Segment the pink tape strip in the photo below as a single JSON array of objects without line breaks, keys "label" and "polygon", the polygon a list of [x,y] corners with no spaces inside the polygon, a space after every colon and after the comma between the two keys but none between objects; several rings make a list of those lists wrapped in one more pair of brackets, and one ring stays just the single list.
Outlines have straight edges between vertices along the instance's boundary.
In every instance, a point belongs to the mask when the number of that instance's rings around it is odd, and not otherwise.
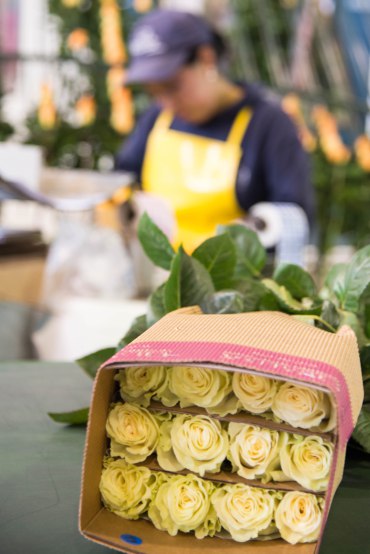
[{"label": "pink tape strip", "polygon": [[335,367],[320,361],[244,346],[213,342],[139,342],[130,344],[114,355],[105,365],[118,362],[127,363],[156,363],[167,365],[174,363],[213,363],[230,367],[252,369],[288,379],[295,379],[303,382],[325,387],[333,393],[338,409],[339,439],[339,447],[344,449],[353,429],[353,423],[350,410],[348,409],[351,405],[347,384],[341,372]]}]

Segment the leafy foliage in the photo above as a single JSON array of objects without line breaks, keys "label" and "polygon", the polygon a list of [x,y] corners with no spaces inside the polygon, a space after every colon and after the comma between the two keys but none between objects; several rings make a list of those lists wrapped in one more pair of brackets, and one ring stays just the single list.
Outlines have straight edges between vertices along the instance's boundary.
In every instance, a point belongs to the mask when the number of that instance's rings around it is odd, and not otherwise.
[{"label": "leafy foliage", "polygon": [[[282,311],[327,331],[335,332],[342,325],[349,325],[356,334],[359,345],[365,392],[365,401],[353,437],[370,454],[370,245],[358,251],[348,265],[338,264],[328,273],[323,291],[318,292],[312,277],[300,267],[290,264],[282,265],[275,270],[272,278],[264,278],[261,274],[266,261],[266,254],[256,234],[240,225],[221,227],[217,236],[204,242],[189,256],[181,246],[176,254],[160,230],[146,214],[140,223],[139,237],[144,248],[154,262],[161,267],[169,266],[168,279],[150,296],[148,314],[137,317],[119,344],[118,349],[128,344],[164,315],[178,308],[198,304],[205,313],[235,313],[266,310]],[[115,349],[106,349],[90,355],[78,361],[92,378],[102,361],[112,355]],[[54,420],[71,424],[82,422],[73,412],[69,414],[52,414]]]}]

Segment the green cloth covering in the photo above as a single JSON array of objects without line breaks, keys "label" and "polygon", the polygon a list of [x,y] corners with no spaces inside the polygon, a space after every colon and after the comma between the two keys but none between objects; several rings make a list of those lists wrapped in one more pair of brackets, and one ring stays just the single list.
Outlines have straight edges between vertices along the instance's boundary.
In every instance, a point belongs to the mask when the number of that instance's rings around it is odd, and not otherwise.
[{"label": "green cloth covering", "polygon": [[[80,408],[88,404],[91,390],[91,380],[75,364],[67,363],[26,362],[0,362],[0,552],[5,554],[108,554],[111,550],[88,541],[79,534],[77,524],[82,458],[85,434],[84,427],[70,428],[55,423],[47,417],[47,411],[65,411]],[[347,462],[344,479],[334,498],[320,554],[370,554],[370,457],[351,451],[351,457]]]}]

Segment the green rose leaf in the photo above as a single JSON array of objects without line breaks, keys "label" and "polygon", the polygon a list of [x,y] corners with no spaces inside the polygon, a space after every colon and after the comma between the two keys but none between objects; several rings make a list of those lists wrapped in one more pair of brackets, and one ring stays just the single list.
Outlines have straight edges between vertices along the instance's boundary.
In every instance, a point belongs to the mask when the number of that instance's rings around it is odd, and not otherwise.
[{"label": "green rose leaf", "polygon": [[266,252],[259,239],[256,233],[242,225],[228,225],[224,226],[218,226],[217,234],[228,233],[233,241],[235,246],[237,259],[234,277],[239,278],[243,278],[247,276],[258,276],[265,265],[266,261]]},{"label": "green rose leaf", "polygon": [[273,274],[273,278],[279,285],[283,285],[291,294],[295,298],[299,300],[305,297],[315,297],[317,294],[316,286],[310,274],[300,267],[293,264],[280,264]]},{"label": "green rose leaf", "polygon": [[370,344],[365,344],[360,350],[360,358],[363,376],[365,377],[366,376],[370,377]]},{"label": "green rose leaf", "polygon": [[165,287],[165,283],[164,283],[156,289],[150,296],[149,298],[148,321],[151,325],[157,321],[166,314],[165,300],[164,291]]},{"label": "green rose leaf", "polygon": [[359,347],[363,346],[366,342],[361,323],[358,317],[353,312],[342,310],[338,310],[340,318],[340,326],[347,325],[352,328],[356,336]]},{"label": "green rose leaf", "polygon": [[[339,328],[340,322],[340,315],[334,303],[329,300],[325,300],[322,305],[321,318],[325,322],[335,329]],[[327,326],[319,322],[317,327],[327,330]]]},{"label": "green rose leaf", "polygon": [[[273,307],[270,309],[276,309],[277,305],[273,297],[261,282],[252,278],[237,279],[233,283],[232,288],[243,294],[243,310],[241,311],[248,312],[255,311],[261,309],[261,303],[266,302],[270,299]],[[268,307],[263,309],[269,309]]]},{"label": "green rose leaf", "polygon": [[228,288],[230,288],[236,262],[236,253],[234,244],[229,234],[223,234],[211,238],[205,241],[193,252],[192,257],[198,260],[208,271],[212,279],[216,291]]},{"label": "green rose leaf", "polygon": [[370,403],[370,374],[368,377],[364,379],[364,403]]},{"label": "green rose leaf", "polygon": [[140,219],[138,226],[138,237],[145,252],[148,258],[152,260],[154,264],[164,269],[170,269],[171,263],[175,253],[167,237],[151,219],[145,212]]},{"label": "green rose leaf", "polygon": [[118,344],[116,351],[121,350],[125,346],[130,343],[141,334],[149,328],[147,320],[147,316],[145,314],[139,316],[134,319],[129,329],[121,340]]},{"label": "green rose leaf", "polygon": [[329,271],[325,280],[324,286],[326,287],[330,299],[334,300],[335,298],[339,300],[340,304],[342,303],[342,299],[344,294],[344,282],[347,269],[347,264],[340,263],[333,266]]},{"label": "green rose leaf", "polygon": [[187,255],[181,247],[172,262],[170,276],[165,284],[164,291],[165,306],[167,313],[182,307],[199,304],[205,300],[207,296],[214,292],[214,286],[211,278],[208,272],[202,264],[197,260]]},{"label": "green rose leaf", "polygon": [[65,424],[70,425],[83,425],[87,423],[89,411],[88,407],[77,410],[66,412],[59,413],[49,412],[48,416],[56,422]]},{"label": "green rose leaf", "polygon": [[347,269],[344,280],[344,289],[342,299],[342,305],[345,310],[355,312],[358,310],[360,297],[370,283],[370,244],[357,252],[353,257]]},{"label": "green rose leaf", "polygon": [[108,347],[97,351],[75,361],[80,365],[80,366],[90,377],[94,379],[98,370],[100,366],[112,356],[116,353],[116,347]]},{"label": "green rose leaf", "polygon": [[361,322],[363,326],[364,332],[367,337],[370,338],[370,281],[364,290],[360,297],[359,302],[359,307],[358,311]]},{"label": "green rose leaf", "polygon": [[314,314],[318,315],[321,311],[321,304],[314,304],[311,299],[306,299],[302,302],[297,301],[284,286],[281,286],[271,279],[263,279],[262,282],[265,287],[273,294],[280,308],[280,311],[291,314],[305,314],[309,315]]},{"label": "green rose leaf", "polygon": [[370,454],[370,405],[364,405],[361,410],[357,423],[352,436],[363,448],[366,452]]},{"label": "green rose leaf", "polygon": [[219,291],[208,297],[205,301],[200,304],[202,311],[209,314],[214,313],[227,313],[229,314],[234,313],[239,313],[244,311],[244,297],[240,292],[231,290],[225,290],[223,291]]}]

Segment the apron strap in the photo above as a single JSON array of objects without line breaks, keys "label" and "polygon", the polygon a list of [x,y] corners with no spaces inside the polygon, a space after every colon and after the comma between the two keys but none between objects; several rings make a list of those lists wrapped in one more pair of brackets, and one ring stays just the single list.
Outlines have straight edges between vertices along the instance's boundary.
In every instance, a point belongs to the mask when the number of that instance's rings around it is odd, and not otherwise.
[{"label": "apron strap", "polygon": [[164,130],[168,130],[173,120],[173,113],[169,110],[162,110],[157,117],[153,127],[152,131]]},{"label": "apron strap", "polygon": [[240,110],[237,114],[231,127],[229,134],[227,138],[227,142],[230,143],[235,144],[240,146],[248,126],[253,113],[251,109],[245,107]]},{"label": "apron strap", "polygon": [[[233,122],[227,138],[226,142],[238,145],[239,146],[242,141],[249,124],[250,120],[252,116],[252,110],[248,108],[242,108],[237,114]],[[162,110],[158,116],[152,129],[152,131],[164,130],[168,130],[173,120],[173,113],[168,110]]]}]

